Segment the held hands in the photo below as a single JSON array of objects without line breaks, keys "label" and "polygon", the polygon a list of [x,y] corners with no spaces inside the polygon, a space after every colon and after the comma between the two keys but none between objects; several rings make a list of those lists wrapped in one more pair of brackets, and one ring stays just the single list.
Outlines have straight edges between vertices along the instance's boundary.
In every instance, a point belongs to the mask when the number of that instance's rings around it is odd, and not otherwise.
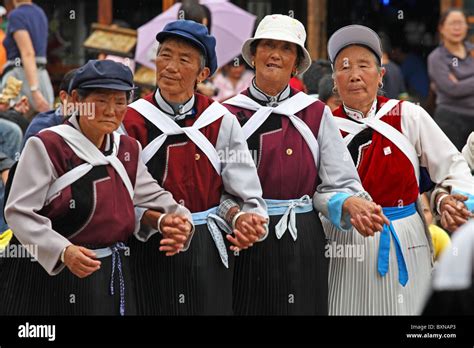
[{"label": "held hands", "polygon": [[[165,214],[149,209],[144,213],[141,221],[142,223],[162,232],[163,237],[160,243],[160,251],[166,252],[166,256],[173,256],[183,249],[186,242],[191,235],[192,225],[185,216],[174,214]],[[157,227],[158,221],[160,224],[159,228]],[[164,215],[161,219],[159,218]]]},{"label": "held hands", "polygon": [[159,228],[162,233],[163,237],[160,243],[160,251],[166,252],[166,256],[172,256],[178,253],[183,249],[186,242],[190,236],[192,229],[192,225],[185,216],[180,215],[176,214],[165,214],[165,216],[161,219]]},{"label": "held hands", "polygon": [[[438,209],[441,216],[441,223],[443,227],[450,232],[453,232],[459,227],[467,221],[472,215],[466,207],[463,202],[469,198],[463,195],[459,194],[448,195],[439,194],[436,198]],[[439,202],[440,198],[443,201]]]},{"label": "held hands", "polygon": [[243,249],[253,246],[253,244],[266,235],[267,231],[264,225],[268,223],[268,220],[257,214],[251,213],[244,213],[237,218],[233,232],[234,232],[234,235],[227,235],[227,240],[233,244],[230,248],[231,251],[237,252]]},{"label": "held hands", "polygon": [[90,275],[96,271],[100,269],[101,262],[95,259],[96,257],[95,253],[89,249],[79,246],[73,245],[69,245],[66,249],[64,253],[64,263],[73,274],[80,278],[84,278]]},{"label": "held hands", "polygon": [[343,204],[343,211],[349,214],[351,217],[350,222],[363,237],[372,236],[377,232],[379,232],[383,229],[383,225],[390,223],[386,216],[383,214],[381,206],[367,200],[357,197],[348,197]]}]

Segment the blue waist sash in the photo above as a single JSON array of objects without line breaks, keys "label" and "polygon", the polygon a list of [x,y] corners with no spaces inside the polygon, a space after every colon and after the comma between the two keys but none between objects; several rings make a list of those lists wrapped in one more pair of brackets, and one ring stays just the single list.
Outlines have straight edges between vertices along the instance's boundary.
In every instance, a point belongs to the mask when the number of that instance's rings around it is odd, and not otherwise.
[{"label": "blue waist sash", "polygon": [[391,237],[393,237],[394,241],[398,265],[399,277],[399,282],[403,287],[407,284],[409,277],[407,267],[398,236],[393,226],[392,221],[399,220],[415,214],[417,213],[415,203],[410,204],[410,205],[402,207],[384,207],[383,212],[387,218],[391,221],[389,225],[384,224],[383,229],[381,233],[378,256],[378,271],[381,276],[385,276],[388,271],[389,265],[389,260]]},{"label": "blue waist sash", "polygon": [[222,262],[226,268],[229,268],[228,261],[228,255],[223,237],[221,231],[223,231],[228,234],[232,234],[232,229],[228,225],[225,220],[217,215],[217,207],[210,208],[206,211],[193,213],[192,215],[193,221],[195,225],[207,225],[209,231],[213,239],[220,256]]},{"label": "blue waist sash", "polygon": [[268,208],[268,215],[273,216],[283,215],[282,217],[275,227],[275,232],[278,239],[280,239],[288,229],[295,242],[297,238],[296,214],[305,213],[313,211],[313,201],[307,194],[299,199],[291,200],[281,200],[265,199]]}]

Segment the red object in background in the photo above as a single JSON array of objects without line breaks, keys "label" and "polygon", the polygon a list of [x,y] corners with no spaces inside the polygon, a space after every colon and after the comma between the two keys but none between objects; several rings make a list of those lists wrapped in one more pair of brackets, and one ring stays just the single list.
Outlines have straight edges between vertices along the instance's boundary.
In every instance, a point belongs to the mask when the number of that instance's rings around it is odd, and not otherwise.
[{"label": "red object in background", "polygon": [[299,91],[306,92],[306,89],[302,81],[296,77],[292,77],[289,82],[290,86],[291,87]]}]

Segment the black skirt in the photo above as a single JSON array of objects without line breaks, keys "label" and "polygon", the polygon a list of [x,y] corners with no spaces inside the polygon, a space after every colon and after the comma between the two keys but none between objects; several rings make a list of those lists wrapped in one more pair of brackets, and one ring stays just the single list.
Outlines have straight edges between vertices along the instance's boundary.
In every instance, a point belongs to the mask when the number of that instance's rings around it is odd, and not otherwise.
[{"label": "black skirt", "polygon": [[270,216],[269,235],[265,240],[257,243],[251,248],[240,252],[235,262],[233,310],[235,315],[328,315],[328,270],[329,260],[324,256],[326,241],[325,236],[318,214],[313,211],[296,215],[297,237],[295,242],[287,229],[279,241],[275,235],[275,226],[282,216]]},{"label": "black skirt", "polygon": [[[79,278],[65,268],[57,276],[51,276],[35,261],[30,258],[1,258],[0,275],[0,315],[120,315],[120,282],[118,268],[115,269],[113,286],[115,295],[111,295],[112,255],[101,259],[101,268],[86,278]],[[136,303],[130,271],[128,252],[123,250],[120,253],[124,283],[125,315],[136,315]],[[13,238],[11,245],[18,245],[18,241]]]},{"label": "black skirt", "polygon": [[138,241],[134,238],[130,240],[132,272],[134,276],[135,290],[137,296],[138,314],[143,315],[232,315],[232,286],[234,263],[234,253],[228,249],[231,244],[224,238],[229,258],[229,268],[224,267],[217,249],[206,225],[198,225],[195,231],[189,249],[174,256],[169,257],[159,250],[162,237],[158,233],[151,237],[149,241],[145,243]]}]

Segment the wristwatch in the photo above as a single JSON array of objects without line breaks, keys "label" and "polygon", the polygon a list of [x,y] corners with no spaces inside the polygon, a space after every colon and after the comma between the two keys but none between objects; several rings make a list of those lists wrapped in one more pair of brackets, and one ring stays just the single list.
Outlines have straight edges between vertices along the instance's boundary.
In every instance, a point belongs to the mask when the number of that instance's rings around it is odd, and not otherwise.
[{"label": "wristwatch", "polygon": [[37,85],[34,85],[30,86],[30,91],[33,92],[37,91],[39,90],[39,86]]}]

